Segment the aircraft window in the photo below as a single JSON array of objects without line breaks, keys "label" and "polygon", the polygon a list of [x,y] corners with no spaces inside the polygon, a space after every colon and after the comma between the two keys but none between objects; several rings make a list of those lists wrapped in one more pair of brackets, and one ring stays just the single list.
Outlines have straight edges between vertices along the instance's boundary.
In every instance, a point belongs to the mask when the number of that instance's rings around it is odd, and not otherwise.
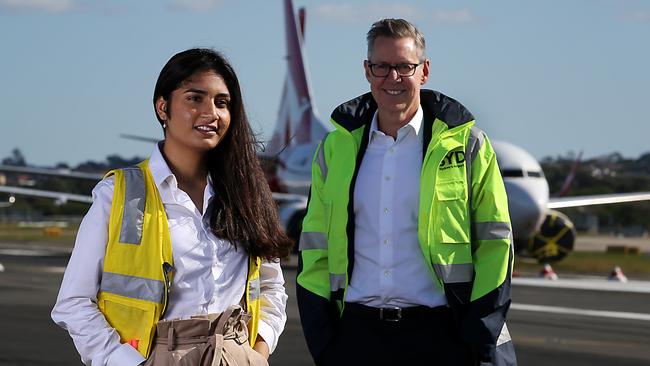
[{"label": "aircraft window", "polygon": [[542,177],[543,175],[541,171],[528,171],[527,174],[530,177]]},{"label": "aircraft window", "polygon": [[524,177],[524,173],[523,170],[511,169],[504,169],[502,172],[502,176],[505,177]]}]

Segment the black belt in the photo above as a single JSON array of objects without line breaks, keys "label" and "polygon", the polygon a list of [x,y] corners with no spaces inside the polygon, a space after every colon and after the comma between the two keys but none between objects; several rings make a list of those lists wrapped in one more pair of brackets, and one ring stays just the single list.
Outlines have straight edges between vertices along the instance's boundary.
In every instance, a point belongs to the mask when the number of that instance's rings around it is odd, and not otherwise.
[{"label": "black belt", "polygon": [[440,306],[432,308],[425,306],[418,306],[401,308],[397,307],[373,307],[355,303],[345,302],[344,312],[348,312],[371,320],[377,320],[390,322],[409,321],[417,321],[431,319],[431,317],[440,316],[448,314],[449,308],[446,306]]}]

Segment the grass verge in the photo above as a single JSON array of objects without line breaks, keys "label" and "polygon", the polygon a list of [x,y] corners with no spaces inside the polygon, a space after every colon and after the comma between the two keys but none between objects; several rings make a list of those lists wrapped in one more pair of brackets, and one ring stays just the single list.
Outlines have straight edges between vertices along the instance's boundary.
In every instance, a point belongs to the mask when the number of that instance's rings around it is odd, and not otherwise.
[{"label": "grass verge", "polygon": [[55,243],[61,245],[69,244],[71,247],[74,243],[78,227],[77,225],[73,225],[63,228],[57,228],[55,229],[51,227],[37,228],[29,227],[20,227],[14,224],[0,224],[0,242],[21,243]]}]

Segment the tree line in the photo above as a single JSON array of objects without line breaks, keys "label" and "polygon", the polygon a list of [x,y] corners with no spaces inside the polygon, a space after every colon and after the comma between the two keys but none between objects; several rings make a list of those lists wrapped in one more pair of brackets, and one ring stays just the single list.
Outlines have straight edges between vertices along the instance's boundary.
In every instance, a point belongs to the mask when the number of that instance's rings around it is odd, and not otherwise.
[{"label": "tree line", "polygon": [[[642,154],[637,158],[626,158],[617,152],[580,161],[568,196],[638,192],[650,192],[650,152]],[[581,214],[589,214],[596,215],[600,226],[622,231],[623,228],[634,226],[641,230],[650,231],[650,202],[645,202],[605,205],[560,210],[567,213],[570,217]],[[576,159],[576,153],[568,153],[561,156],[543,158],[540,163],[548,181],[551,194],[559,192]]]}]

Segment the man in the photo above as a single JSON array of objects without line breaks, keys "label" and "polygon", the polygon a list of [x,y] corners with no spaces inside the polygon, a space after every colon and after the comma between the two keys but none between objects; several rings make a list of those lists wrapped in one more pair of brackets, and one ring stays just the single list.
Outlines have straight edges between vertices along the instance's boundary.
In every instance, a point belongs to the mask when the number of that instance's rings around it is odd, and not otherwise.
[{"label": "man", "polygon": [[318,365],[517,365],[505,320],[510,303],[510,277],[513,263],[512,238],[506,195],[493,150],[485,134],[474,126],[474,117],[460,103],[438,92],[420,89],[429,77],[429,60],[425,57],[425,38],[411,23],[400,19],[385,19],[373,24],[368,34],[368,58],[363,64],[371,92],[340,105],[332,114],[331,120],[335,128],[320,144],[313,161],[310,199],[300,240],[300,255],[297,294],[303,329],[311,354]]}]

